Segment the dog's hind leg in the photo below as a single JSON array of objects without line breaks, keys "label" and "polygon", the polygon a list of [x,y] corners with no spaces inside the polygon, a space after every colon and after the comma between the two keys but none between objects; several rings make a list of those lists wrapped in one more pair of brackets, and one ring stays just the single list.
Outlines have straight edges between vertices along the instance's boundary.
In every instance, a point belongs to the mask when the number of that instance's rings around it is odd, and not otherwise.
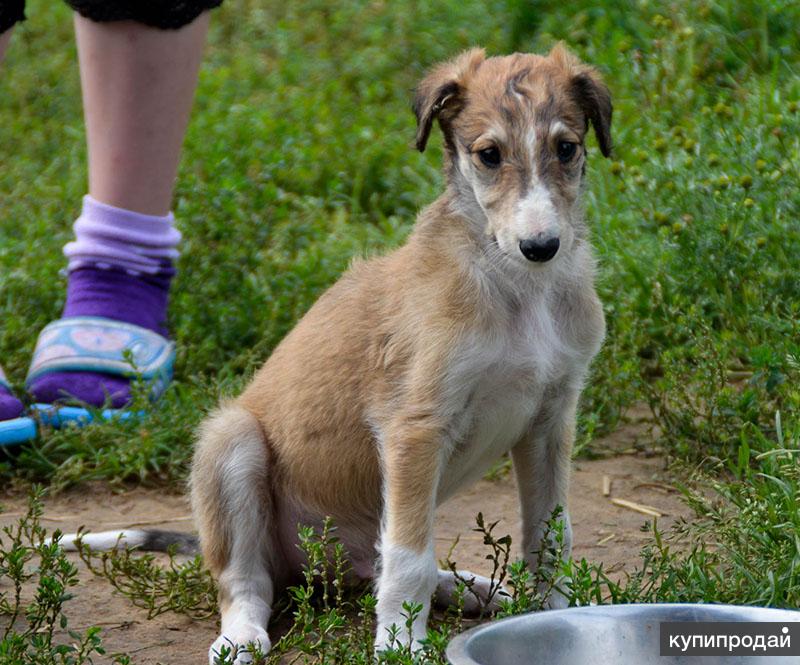
[{"label": "dog's hind leg", "polygon": [[231,662],[237,665],[252,662],[249,644],[266,654],[271,646],[266,629],[270,617],[274,591],[273,576],[277,558],[273,535],[271,494],[268,481],[269,465],[267,442],[261,426],[251,413],[236,405],[228,405],[207,419],[202,427],[193,463],[191,478],[192,506],[199,529],[201,545],[206,564],[218,580],[221,612],[221,634],[209,650],[209,661],[213,665],[225,647],[229,650]]}]

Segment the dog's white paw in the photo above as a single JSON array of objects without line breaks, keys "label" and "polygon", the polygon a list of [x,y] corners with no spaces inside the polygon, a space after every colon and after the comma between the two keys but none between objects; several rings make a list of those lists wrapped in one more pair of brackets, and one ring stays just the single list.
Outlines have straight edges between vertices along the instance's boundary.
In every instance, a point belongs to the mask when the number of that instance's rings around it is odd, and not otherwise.
[{"label": "dog's white paw", "polygon": [[459,570],[456,575],[450,571],[440,570],[435,597],[436,604],[441,607],[446,607],[455,603],[459,584],[464,583],[467,587],[463,596],[463,613],[469,616],[478,615],[482,610],[492,612],[499,610],[502,600],[510,598],[509,592],[501,585],[493,584],[489,578],[464,570]]},{"label": "dog's white paw", "polygon": [[[410,641],[412,654],[420,651],[424,648],[420,640],[416,638],[411,639],[404,624],[388,624],[379,623],[376,633],[375,646],[375,653],[377,654],[392,649],[399,649],[408,646]],[[400,625],[399,630],[396,626]]]},{"label": "dog's white paw", "polygon": [[[271,644],[267,631],[258,626],[248,625],[242,625],[225,632],[217,638],[209,650],[209,664],[214,665],[223,662],[233,665],[249,665],[254,662],[253,653],[254,649],[260,652],[264,656],[271,650]],[[228,651],[227,661],[222,660],[221,655],[223,651]]]},{"label": "dog's white paw", "polygon": [[482,606],[488,612],[495,612],[501,609],[501,602],[511,598],[511,593],[502,585],[492,587],[492,583],[490,579],[479,575],[474,575],[475,581],[472,587],[472,593],[467,593],[464,609],[465,613],[471,612],[476,614],[480,612]]},{"label": "dog's white paw", "polygon": [[549,595],[544,604],[543,609],[548,610],[566,609],[569,605],[569,599],[566,593],[566,583],[570,580],[561,580],[555,587],[549,590]]}]

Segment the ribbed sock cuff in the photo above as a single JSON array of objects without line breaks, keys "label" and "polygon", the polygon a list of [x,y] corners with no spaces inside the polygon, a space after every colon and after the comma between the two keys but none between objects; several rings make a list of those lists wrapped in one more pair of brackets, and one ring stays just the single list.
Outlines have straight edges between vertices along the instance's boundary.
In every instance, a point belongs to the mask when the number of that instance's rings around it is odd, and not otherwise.
[{"label": "ribbed sock cuff", "polygon": [[102,268],[116,267],[134,275],[160,275],[166,266],[172,267],[172,263],[178,256],[177,246],[181,238],[180,232],[174,228],[174,215],[158,216],[146,215],[99,202],[87,195],[84,199],[82,213],[74,224],[75,240],[64,245],[64,254],[68,258],[70,271],[87,266]]}]

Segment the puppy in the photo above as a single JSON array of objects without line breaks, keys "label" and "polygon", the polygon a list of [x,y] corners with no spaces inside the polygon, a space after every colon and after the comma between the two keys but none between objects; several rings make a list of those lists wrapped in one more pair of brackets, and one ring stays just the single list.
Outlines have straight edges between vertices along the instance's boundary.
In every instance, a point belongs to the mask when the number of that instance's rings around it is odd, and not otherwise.
[{"label": "puppy", "polygon": [[[387,647],[394,626],[402,643],[420,647],[434,591],[444,594],[456,587],[451,573],[437,570],[432,522],[436,506],[482,475],[503,453],[511,452],[519,491],[522,525],[522,549],[530,566],[536,568],[546,519],[562,505],[567,554],[572,540],[566,503],[577,400],[590,362],[604,337],[604,315],[593,285],[595,266],[580,203],[587,156],[585,138],[591,122],[602,154],[609,155],[612,102],[598,74],[558,45],[546,57],[528,54],[486,58],[482,49],[470,50],[435,68],[419,85],[413,102],[418,124],[416,147],[423,152],[435,119],[444,133],[446,191],[421,213],[407,243],[387,256],[356,262],[315,304],[275,350],[240,397],[221,406],[201,427],[191,474],[191,497],[205,561],[220,582],[221,634],[209,650],[211,663],[222,646],[241,648],[253,642],[266,652],[271,646],[267,631],[274,595],[296,576],[304,562],[298,549],[297,524],[320,525],[326,516],[333,518],[356,575],[377,581],[377,651]],[[423,606],[408,632],[402,606],[406,600]],[[563,606],[564,597],[555,593],[550,605]],[[249,662],[249,656],[239,652],[236,663]]]}]

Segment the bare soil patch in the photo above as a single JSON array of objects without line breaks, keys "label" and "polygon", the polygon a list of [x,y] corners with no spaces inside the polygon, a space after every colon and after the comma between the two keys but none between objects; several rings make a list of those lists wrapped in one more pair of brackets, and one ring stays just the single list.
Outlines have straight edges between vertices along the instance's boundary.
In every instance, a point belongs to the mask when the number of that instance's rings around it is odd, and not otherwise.
[{"label": "bare soil patch", "polygon": [[[599,460],[582,460],[575,463],[571,489],[570,505],[575,541],[574,556],[604,562],[606,569],[621,571],[637,564],[640,548],[649,536],[640,529],[650,517],[610,502],[614,497],[654,507],[664,516],[658,523],[664,527],[687,510],[674,491],[670,491],[663,459],[640,453],[631,454],[628,447],[639,434],[629,428],[616,433],[610,449],[630,452]],[[164,615],[148,621],[145,613],[114,593],[109,584],[82,569],[81,582],[67,608],[71,628],[82,630],[93,625],[101,626],[108,652],[130,652],[133,662],[143,664],[195,665],[206,662],[207,648],[216,636],[216,621],[194,621],[178,615]],[[184,496],[151,489],[137,489],[115,492],[102,485],[89,485],[46,499],[43,524],[50,529],[73,531],[83,524],[95,531],[135,526],[149,526],[187,531],[193,530],[188,502]],[[459,567],[485,574],[490,572],[481,535],[472,531],[477,513],[482,511],[487,521],[501,520],[495,534],[517,536],[518,507],[513,473],[497,481],[482,481],[444,504],[437,513],[436,550],[440,558],[445,557],[456,537],[461,536],[454,555]],[[0,498],[4,511],[0,516],[0,525],[12,523],[25,509],[25,496],[9,495]],[[612,482],[610,496],[603,496],[604,476]]]}]

